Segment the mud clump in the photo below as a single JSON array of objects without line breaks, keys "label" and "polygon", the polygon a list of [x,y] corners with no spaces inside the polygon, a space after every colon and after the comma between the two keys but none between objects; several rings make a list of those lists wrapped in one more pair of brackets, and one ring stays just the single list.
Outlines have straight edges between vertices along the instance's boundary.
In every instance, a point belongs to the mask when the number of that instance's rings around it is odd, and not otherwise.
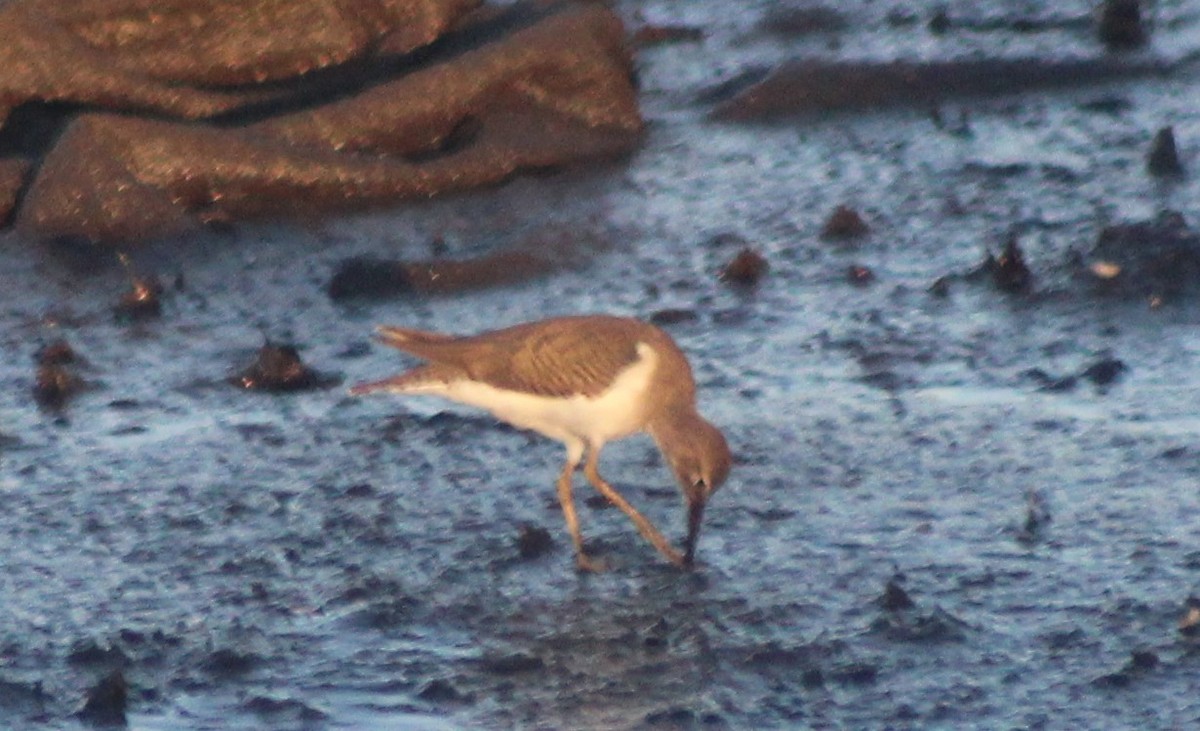
[{"label": "mud clump", "polygon": [[1125,665],[1118,670],[1098,677],[1093,681],[1094,685],[1101,687],[1126,687],[1138,679],[1144,677],[1159,666],[1160,660],[1158,654],[1150,650],[1134,650]]},{"label": "mud clump", "polygon": [[686,308],[666,308],[653,312],[648,318],[651,323],[658,326],[668,326],[686,323],[690,323],[698,321],[699,317],[698,313],[694,310]]},{"label": "mud clump", "polygon": [[857,211],[851,207],[844,205],[838,205],[830,215],[822,228],[821,237],[828,240],[848,240],[860,238],[869,233],[869,226]]},{"label": "mud clump", "polygon": [[1125,50],[1140,47],[1148,41],[1148,33],[1143,20],[1140,0],[1105,0],[1101,9],[1098,33],[1101,42],[1111,50]]},{"label": "mud clump", "polygon": [[1102,230],[1090,252],[1081,259],[1080,274],[1096,295],[1118,297],[1143,298],[1155,305],[1195,293],[1200,282],[1200,234],[1190,228],[1182,215],[1172,211],[1165,211],[1152,220],[1109,225]]},{"label": "mud clump", "polygon": [[327,293],[332,300],[344,300],[354,298],[382,298],[406,294],[413,290],[409,275],[409,265],[399,261],[360,257],[356,257],[340,262],[326,289]]},{"label": "mud clump", "polygon": [[715,104],[710,116],[720,120],[749,123],[772,120],[791,115],[813,114],[837,110],[857,110],[899,106],[929,106],[948,99],[965,96],[1010,94],[1032,89],[1069,87],[1164,71],[1163,63],[1114,59],[1051,60],[1032,57],[1008,59],[969,59],[923,62],[843,62],[804,58],[788,61],[768,71],[756,70],[717,85],[700,95],[699,102]]},{"label": "mud clump", "polygon": [[326,290],[331,299],[338,301],[360,298],[384,298],[416,294],[434,294],[443,295],[517,283],[544,275],[554,270],[558,264],[551,257],[521,250],[509,250],[467,260],[436,260],[410,262],[363,257],[350,258],[340,263]]},{"label": "mud clump", "polygon": [[136,277],[132,280],[130,289],[122,295],[114,308],[114,312],[118,319],[122,320],[137,321],[161,317],[162,309],[161,297],[164,291],[164,287],[156,277]]},{"label": "mud clump", "polygon": [[835,9],[822,5],[815,5],[787,3],[770,7],[764,14],[758,25],[759,29],[770,34],[788,38],[794,38],[821,33],[834,33],[846,30],[848,26],[846,18]]},{"label": "mud clump", "polygon": [[275,393],[327,388],[337,384],[339,379],[319,372],[310,368],[303,363],[295,346],[289,345],[280,345],[267,342],[259,350],[253,363],[239,373],[229,378],[229,383],[247,390],[258,390]]},{"label": "mud clump", "polygon": [[532,560],[545,555],[552,550],[554,543],[549,531],[542,527],[529,524],[522,524],[519,529],[516,544],[519,556],[525,560]]},{"label": "mud clump", "polygon": [[1027,292],[1032,287],[1033,275],[1025,261],[1024,253],[1019,244],[1018,239],[1014,236],[1009,238],[998,256],[987,251],[983,262],[977,267],[966,275],[967,279],[987,278],[1000,291],[1015,294]]},{"label": "mud clump", "polygon": [[915,603],[904,588],[900,585],[901,577],[892,577],[886,584],[883,592],[878,601],[880,606],[885,610],[891,612],[909,609],[915,607]]},{"label": "mud clump", "polygon": [[472,696],[460,690],[447,679],[437,678],[426,683],[417,693],[417,697],[428,702],[441,704],[448,703],[464,703],[472,701]]},{"label": "mud clump", "polygon": [[855,264],[849,266],[846,271],[846,277],[848,282],[859,287],[864,287],[875,281],[875,273],[869,268],[863,265]]},{"label": "mud clump", "polygon": [[1094,361],[1076,372],[1060,376],[1051,375],[1041,368],[1032,368],[1024,371],[1023,375],[1037,382],[1041,391],[1053,393],[1060,393],[1074,390],[1080,381],[1091,382],[1101,394],[1119,380],[1129,369],[1127,364],[1108,353],[1103,353]]},{"label": "mud clump", "polygon": [[124,675],[120,670],[116,670],[103,678],[89,690],[83,706],[76,714],[78,718],[94,726],[125,726],[127,722],[128,686]]},{"label": "mud clump", "polygon": [[1170,125],[1159,129],[1153,138],[1147,158],[1147,169],[1150,174],[1159,177],[1178,177],[1184,175],[1184,169],[1179,157],[1173,129]]},{"label": "mud clump", "polygon": [[765,257],[750,247],[743,247],[721,270],[718,276],[721,281],[744,287],[754,287],[769,270],[769,263]]},{"label": "mud clump", "polygon": [[42,348],[35,357],[36,369],[33,397],[37,404],[43,408],[58,411],[64,408],[69,399],[83,389],[85,385],[84,380],[74,373],[73,366],[80,364],[80,358],[65,340],[58,340]]}]

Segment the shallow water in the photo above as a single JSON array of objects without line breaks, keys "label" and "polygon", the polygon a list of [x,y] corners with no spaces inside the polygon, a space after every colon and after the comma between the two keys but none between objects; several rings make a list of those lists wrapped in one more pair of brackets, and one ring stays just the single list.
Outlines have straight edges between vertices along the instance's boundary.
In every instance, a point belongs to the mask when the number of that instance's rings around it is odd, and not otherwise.
[{"label": "shallow water", "polygon": [[[1165,184],[1146,176],[1143,156],[1156,128],[1172,123],[1190,168],[1200,133],[1195,72],[944,104],[940,115],[968,129],[937,128],[925,109],[898,109],[740,126],[707,121],[695,95],[746,67],[810,53],[849,58],[947,58],[966,53],[1097,55],[1088,26],[1065,21],[1044,32],[953,31],[942,37],[888,23],[874,3],[841,4],[848,30],[784,40],[755,30],[756,6],[731,19],[713,2],[624,4],[652,21],[697,23],[706,40],[642,50],[638,69],[650,132],[635,158],[607,168],[516,180],[497,190],[320,224],[247,226],[133,252],[135,266],[169,282],[163,318],[137,324],[115,321],[110,309],[129,282],[119,265],[89,266],[9,235],[1,241],[0,380],[0,598],[0,712],[13,728],[79,728],[73,715],[99,678],[120,667],[130,687],[131,728],[932,728],[1186,728],[1200,720],[1200,651],[1176,629],[1188,595],[1200,593],[1200,421],[1196,417],[1197,308],[1189,300],[1161,306],[1097,298],[1066,276],[1069,250],[1087,250],[1103,225],[1175,208],[1196,221],[1196,176]],[[577,576],[552,487],[562,448],[435,401],[349,398],[340,387],[281,396],[241,392],[226,382],[267,338],[297,343],[307,364],[350,381],[380,377],[402,365],[396,354],[367,344],[377,322],[468,332],[557,313],[600,311],[646,316],[677,307],[697,316],[668,328],[693,359],[705,413],[725,428],[739,462],[710,506],[695,573],[667,567],[617,511],[580,507],[585,537],[615,568],[600,576]],[[549,233],[584,231],[561,272],[523,285],[448,297],[334,304],[322,291],[340,259],[354,254],[426,259],[437,236],[453,256],[471,256]],[[682,504],[647,438],[607,447],[604,474],[672,536],[682,536]],[[1011,296],[980,282],[954,281],[945,299],[925,291],[936,278],[970,269],[1016,230],[1036,279],[1032,294]],[[62,336],[87,360],[76,371],[92,385],[56,415],[31,400],[35,351]],[[1185,3],[1161,3],[1153,50],[1173,59],[1195,50],[1197,19]],[[772,269],[754,291],[728,287],[714,275],[740,247],[722,234],[738,234],[767,257]],[[1025,373],[1075,374],[1107,353],[1129,368],[1115,383],[1048,393]],[[819,238],[826,216],[842,202],[860,210],[872,232],[852,245]],[[549,529],[554,550],[523,561],[515,544],[523,523]],[[1031,4],[1029,16],[1087,20],[1088,4]],[[893,580],[916,606],[890,610],[879,603]],[[849,264],[870,266],[877,280],[863,288],[846,282]],[[983,16],[991,5],[962,3],[951,14]],[[1088,103],[1115,97],[1129,104],[1113,114]]]}]

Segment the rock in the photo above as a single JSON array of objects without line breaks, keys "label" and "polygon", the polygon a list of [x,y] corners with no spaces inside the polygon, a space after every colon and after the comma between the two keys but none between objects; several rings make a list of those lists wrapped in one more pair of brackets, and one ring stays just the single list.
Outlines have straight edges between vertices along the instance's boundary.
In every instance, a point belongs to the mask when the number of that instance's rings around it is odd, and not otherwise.
[{"label": "rock", "polygon": [[1143,45],[1149,38],[1142,18],[1140,0],[1104,0],[1100,13],[1098,35],[1106,47],[1113,50],[1131,49]]},{"label": "rock", "polygon": [[[598,4],[567,5],[545,13],[519,8],[499,20],[464,25],[417,69],[367,85],[342,99],[298,97],[299,103],[268,105],[239,124],[199,125],[120,114],[86,113],[73,120],[40,165],[17,216],[16,225],[30,237],[129,244],[202,226],[258,217],[343,211],[497,183],[517,172],[628,153],[639,142],[642,124],[630,78],[631,64],[619,18]],[[202,115],[222,106],[208,100],[197,111]],[[180,90],[173,99],[181,106],[188,94]]]},{"label": "rock", "polygon": [[770,268],[767,259],[752,248],[746,247],[740,250],[737,255],[722,268],[719,278],[723,281],[748,287],[755,286]]},{"label": "rock", "polygon": [[542,556],[549,552],[553,547],[554,542],[549,531],[542,527],[529,524],[521,524],[516,542],[519,555],[522,559],[531,560]]},{"label": "rock", "polygon": [[1158,130],[1153,139],[1147,159],[1147,169],[1153,175],[1161,177],[1180,176],[1185,172],[1179,157],[1172,126],[1167,126]]},{"label": "rock", "polygon": [[329,387],[337,383],[338,379],[327,376],[309,368],[303,363],[295,346],[289,345],[279,345],[267,342],[259,349],[255,361],[240,373],[229,378],[232,384],[248,390],[261,390],[271,392],[286,392]]},{"label": "rock", "polygon": [[162,309],[161,296],[164,290],[163,285],[156,277],[136,277],[132,279],[130,289],[122,295],[114,309],[117,317],[134,321],[155,318],[161,315]]},{"label": "rock", "polygon": [[838,205],[826,221],[822,229],[821,236],[827,239],[851,239],[861,237],[869,233],[869,227],[857,211],[847,205]]},{"label": "rock", "polygon": [[898,578],[894,577],[886,583],[883,595],[879,599],[880,606],[887,611],[896,611],[913,608],[915,604],[900,584]]},{"label": "rock", "polygon": [[77,713],[78,717],[88,723],[98,726],[125,726],[127,722],[126,717],[128,698],[128,687],[123,673],[118,669],[103,678],[89,690],[83,706]]},{"label": "rock", "polygon": [[1152,302],[1175,299],[1196,292],[1200,281],[1200,234],[1191,229],[1181,214],[1165,210],[1154,219],[1109,225],[1101,231],[1092,249],[1081,261],[1081,276],[1091,283],[1094,294],[1108,296],[1146,298]]},{"label": "rock", "polygon": [[773,119],[789,115],[821,113],[836,110],[867,109],[898,105],[927,106],[946,99],[964,96],[1004,94],[1039,88],[1068,87],[1111,79],[1162,72],[1163,65],[1152,61],[1140,62],[1106,58],[1073,60],[1051,60],[1033,57],[1005,59],[965,59],[923,62],[855,62],[802,59],[788,61],[769,71],[758,70],[721,84],[702,94],[700,102],[717,103],[710,116],[727,121],[748,122]]}]

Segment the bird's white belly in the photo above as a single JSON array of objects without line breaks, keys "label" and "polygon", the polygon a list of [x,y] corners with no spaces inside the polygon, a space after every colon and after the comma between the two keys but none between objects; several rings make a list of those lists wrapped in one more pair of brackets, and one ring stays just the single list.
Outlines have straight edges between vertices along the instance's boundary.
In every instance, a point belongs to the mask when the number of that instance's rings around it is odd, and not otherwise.
[{"label": "bird's white belly", "polygon": [[579,395],[567,398],[549,397],[497,388],[477,381],[463,380],[421,390],[425,392],[488,410],[499,419],[518,427],[531,430],[566,443],[583,440],[594,445],[639,432],[644,426],[645,401],[651,378],[659,359],[651,347],[639,343],[639,359],[622,371],[607,390],[592,399]]}]

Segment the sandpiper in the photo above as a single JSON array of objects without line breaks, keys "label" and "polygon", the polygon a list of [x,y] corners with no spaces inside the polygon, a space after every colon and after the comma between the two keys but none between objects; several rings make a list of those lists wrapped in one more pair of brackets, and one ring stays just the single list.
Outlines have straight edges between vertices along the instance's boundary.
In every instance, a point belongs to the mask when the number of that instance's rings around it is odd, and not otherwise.
[{"label": "sandpiper", "polygon": [[[573,472],[586,455],[583,470],[589,482],[632,520],[641,534],[675,565],[691,566],[707,498],[724,482],[731,465],[731,454],[722,433],[696,411],[694,378],[685,356],[669,335],[653,325],[629,318],[599,315],[551,318],[467,337],[389,326],[378,327],[378,340],[427,362],[397,376],[352,387],[352,395],[381,391],[434,395],[487,410],[500,420],[564,443],[567,459],[556,483],[557,493],[574,546],[577,565],[583,571],[601,570],[603,565],[585,552],[572,495]],[[687,503],[687,533],[682,554],[598,473],[598,457],[605,443],[641,432],[649,433],[673,470]]]}]

